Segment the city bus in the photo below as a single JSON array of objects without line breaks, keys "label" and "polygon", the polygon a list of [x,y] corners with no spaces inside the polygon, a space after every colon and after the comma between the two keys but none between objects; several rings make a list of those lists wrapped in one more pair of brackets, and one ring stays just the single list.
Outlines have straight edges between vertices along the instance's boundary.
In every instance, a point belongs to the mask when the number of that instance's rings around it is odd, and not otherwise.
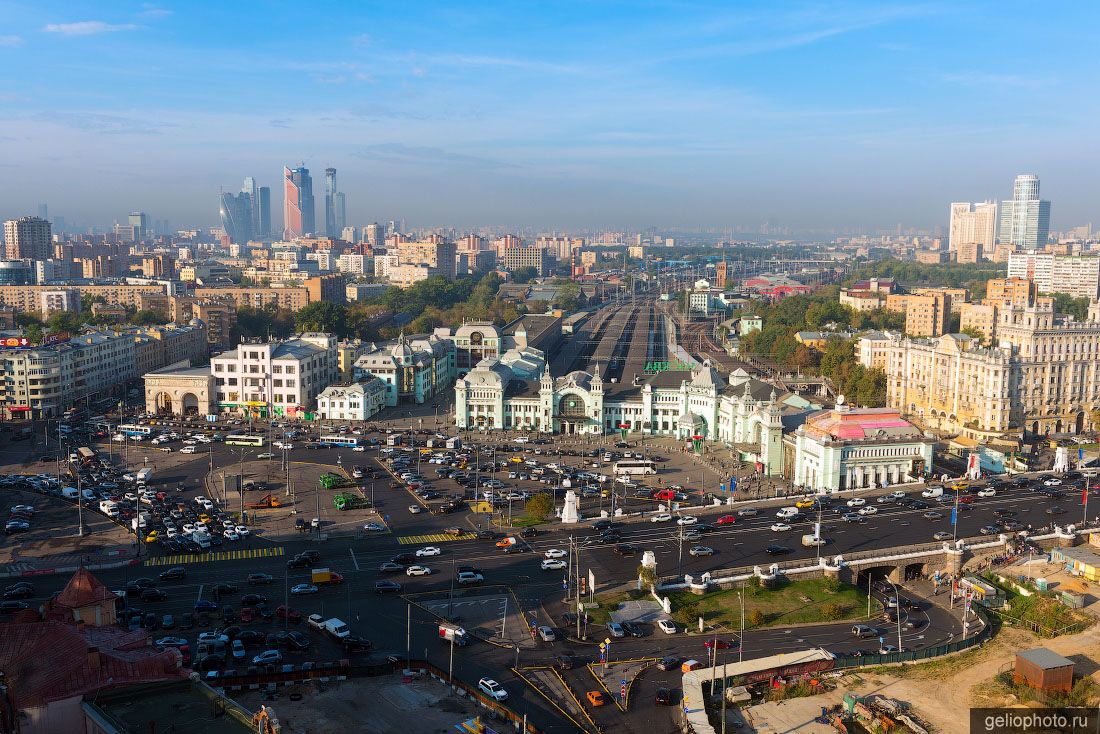
[{"label": "city bus", "polygon": [[137,424],[122,424],[118,426],[118,432],[130,436],[147,436],[151,434],[153,430],[151,427]]},{"label": "city bus", "polygon": [[655,462],[647,460],[625,460],[617,462],[614,466],[614,473],[617,475],[652,475],[657,473]]},{"label": "city bus", "polygon": [[318,441],[318,446],[358,447],[362,445],[362,441],[359,437],[334,434],[336,435],[321,435]]},{"label": "city bus", "polygon": [[228,445],[251,446],[258,447],[263,446],[265,440],[262,435],[228,435],[225,439],[224,443]]}]

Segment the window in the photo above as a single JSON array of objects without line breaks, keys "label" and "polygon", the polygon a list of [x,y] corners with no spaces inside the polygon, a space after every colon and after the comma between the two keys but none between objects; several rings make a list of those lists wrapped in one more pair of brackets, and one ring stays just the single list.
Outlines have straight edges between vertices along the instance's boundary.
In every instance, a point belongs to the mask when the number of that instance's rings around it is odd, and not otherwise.
[{"label": "window", "polygon": [[272,372],[275,374],[280,374],[284,371],[282,365],[275,364],[272,368]]},{"label": "window", "polygon": [[282,387],[283,383],[282,379],[274,379],[273,382],[274,387]]},{"label": "window", "polygon": [[295,387],[295,381],[293,380],[286,380],[286,384],[284,385],[288,388],[292,388]]},{"label": "window", "polygon": [[226,380],[227,384],[231,386],[237,386],[238,382],[238,378],[232,377]]},{"label": "window", "polygon": [[296,370],[296,366],[292,365],[288,365],[286,368],[286,373],[289,374],[295,374]]}]

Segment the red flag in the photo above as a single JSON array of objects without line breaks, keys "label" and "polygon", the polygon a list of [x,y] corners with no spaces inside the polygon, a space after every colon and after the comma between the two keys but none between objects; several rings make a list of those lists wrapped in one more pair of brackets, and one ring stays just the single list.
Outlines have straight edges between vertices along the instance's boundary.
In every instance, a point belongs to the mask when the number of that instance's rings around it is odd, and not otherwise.
[{"label": "red flag", "polygon": [[1089,491],[1087,483],[1083,491],[1081,503],[1083,505],[1087,505],[1088,490]]}]

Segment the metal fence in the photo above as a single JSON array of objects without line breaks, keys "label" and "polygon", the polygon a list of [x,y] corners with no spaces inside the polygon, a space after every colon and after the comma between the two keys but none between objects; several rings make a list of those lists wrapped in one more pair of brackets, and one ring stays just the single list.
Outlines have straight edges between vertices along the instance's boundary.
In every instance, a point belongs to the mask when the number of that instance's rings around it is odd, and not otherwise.
[{"label": "metal fence", "polygon": [[993,628],[989,612],[978,605],[971,607],[983,622],[982,629],[973,636],[932,647],[884,655],[875,655],[853,656],[841,655],[836,658],[835,669],[866,667],[927,660],[962,651],[980,644],[992,636]]}]

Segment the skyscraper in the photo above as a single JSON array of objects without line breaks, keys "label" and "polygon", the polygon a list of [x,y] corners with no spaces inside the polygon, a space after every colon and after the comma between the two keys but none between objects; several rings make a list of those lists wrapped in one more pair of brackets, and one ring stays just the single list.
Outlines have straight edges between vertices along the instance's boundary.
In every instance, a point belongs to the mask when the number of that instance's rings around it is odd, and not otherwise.
[{"label": "skyscraper", "polygon": [[248,176],[244,180],[241,192],[248,195],[251,218],[251,232],[255,234],[260,232],[259,189],[254,177]]},{"label": "skyscraper", "polygon": [[294,170],[284,167],[284,238],[289,239],[300,237],[305,234],[315,232],[315,204],[312,189],[312,180],[306,167],[300,166]]},{"label": "skyscraper", "polygon": [[140,241],[151,234],[148,221],[148,215],[143,212],[131,212],[128,216],[128,226],[133,233],[133,241]]},{"label": "skyscraper", "polygon": [[325,234],[329,237],[339,237],[346,225],[346,210],[344,193],[337,190],[336,175],[336,168],[325,168]]},{"label": "skyscraper", "polygon": [[4,221],[5,258],[9,260],[28,259],[43,261],[51,258],[52,254],[51,232],[50,223],[44,219],[37,217],[24,217],[17,219]]},{"label": "skyscraper", "polygon": [[235,195],[226,191],[220,194],[220,208],[219,213],[222,226],[231,241],[240,244],[248,242],[252,237],[253,214],[250,194],[246,190]]},{"label": "skyscraper", "polygon": [[1040,182],[1036,175],[1028,174],[1020,174],[1015,179],[1012,201],[1002,201],[998,241],[1011,244],[1016,248],[1032,250],[1045,246],[1049,237],[1050,214],[1050,201],[1039,199]]},{"label": "skyscraper", "polygon": [[981,246],[981,253],[987,258],[991,256],[994,250],[997,221],[996,216],[997,206],[995,202],[988,201],[979,203],[961,202],[952,203],[950,209],[949,252],[957,252],[960,245],[973,243]]},{"label": "skyscraper", "polygon": [[272,235],[271,220],[271,188],[265,186],[258,189],[258,204],[254,204],[254,209],[258,211],[258,225],[253,235],[259,238],[267,238]]}]

